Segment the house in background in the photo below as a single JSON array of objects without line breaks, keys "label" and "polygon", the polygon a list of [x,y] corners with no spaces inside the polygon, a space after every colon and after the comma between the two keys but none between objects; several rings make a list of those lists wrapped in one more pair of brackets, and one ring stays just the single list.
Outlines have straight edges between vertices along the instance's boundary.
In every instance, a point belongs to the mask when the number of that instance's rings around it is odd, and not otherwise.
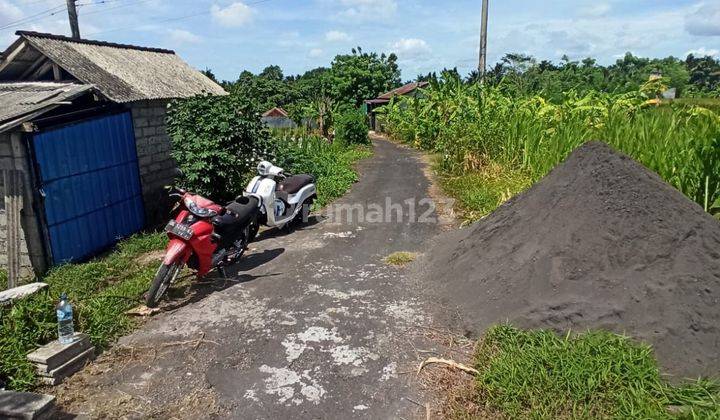
[{"label": "house in background", "polygon": [[0,202],[0,265],[6,266],[10,278],[42,273],[52,265],[85,259],[112,245],[118,240],[162,219],[167,203],[163,187],[172,181],[175,165],[169,153],[171,145],[164,121],[168,100],[204,94],[222,95],[227,94],[221,87],[182,61],[173,51],[65,37],[57,35],[19,31],[17,40],[0,55],[0,181],[4,197]]},{"label": "house in background", "polygon": [[290,118],[288,114],[283,108],[279,107],[275,107],[262,114],[261,121],[266,124],[270,128],[294,128],[298,125]]},{"label": "house in background", "polygon": [[369,123],[371,130],[380,131],[381,128],[377,121],[377,108],[381,107],[389,103],[392,98],[396,96],[418,96],[420,92],[419,90],[427,85],[428,82],[423,81],[421,82],[412,82],[385,93],[373,99],[364,100],[364,107],[369,118]]}]

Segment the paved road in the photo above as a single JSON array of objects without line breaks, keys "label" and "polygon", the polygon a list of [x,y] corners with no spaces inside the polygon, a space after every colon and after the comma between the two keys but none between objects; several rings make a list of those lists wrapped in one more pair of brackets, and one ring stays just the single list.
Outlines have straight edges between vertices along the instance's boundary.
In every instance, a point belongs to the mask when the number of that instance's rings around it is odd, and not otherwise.
[{"label": "paved road", "polygon": [[[59,395],[66,412],[91,416],[162,417],[192,417],[200,415],[241,418],[410,418],[425,415],[425,409],[416,404],[424,399],[413,380],[418,354],[412,350],[426,344],[412,331],[431,322],[427,309],[406,269],[384,265],[382,258],[395,251],[424,251],[424,244],[439,232],[439,225],[411,220],[409,199],[415,206],[413,220],[421,217],[429,205],[419,200],[427,196],[428,186],[419,153],[376,138],[374,157],[360,163],[361,180],[332,207],[354,205],[352,221],[342,217],[327,217],[327,210],[305,227],[286,235],[272,230],[262,233],[230,282],[219,281],[199,288],[190,300],[152,318],[143,328],[122,339],[118,346],[64,386]],[[391,209],[392,222],[385,220],[384,208],[388,199],[397,206]],[[398,205],[403,209],[403,220],[397,223]]]}]

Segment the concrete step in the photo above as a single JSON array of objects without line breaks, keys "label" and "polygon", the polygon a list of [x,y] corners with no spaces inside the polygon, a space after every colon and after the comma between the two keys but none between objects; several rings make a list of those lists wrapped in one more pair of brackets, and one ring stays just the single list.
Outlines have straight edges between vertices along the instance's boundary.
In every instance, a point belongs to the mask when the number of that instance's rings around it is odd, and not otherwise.
[{"label": "concrete step", "polygon": [[0,391],[0,418],[5,419],[25,419],[29,420],[44,419],[49,419],[53,414],[55,406],[55,397],[50,395],[32,393],[26,392]]},{"label": "concrete step", "polygon": [[56,340],[45,345],[32,352],[27,355],[27,359],[39,365],[44,365],[48,371],[53,370],[63,365],[88,349],[92,347],[88,335],[83,333],[74,333],[74,342],[67,344],[63,344]]},{"label": "concrete step", "polygon": [[36,367],[39,375],[46,378],[56,378],[61,380],[73,374],[83,368],[87,362],[93,359],[95,355],[94,352],[94,347],[91,347],[59,367],[52,369],[48,369],[48,365],[37,364]]}]

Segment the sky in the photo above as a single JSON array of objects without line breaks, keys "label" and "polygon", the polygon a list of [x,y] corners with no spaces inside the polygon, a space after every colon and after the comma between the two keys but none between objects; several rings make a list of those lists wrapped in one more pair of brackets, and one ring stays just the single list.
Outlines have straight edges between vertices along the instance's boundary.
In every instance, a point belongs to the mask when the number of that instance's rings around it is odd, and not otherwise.
[{"label": "sky", "polygon": [[[477,66],[481,0],[442,1],[428,0],[77,0],[81,34],[85,38],[173,49],[192,66],[199,69],[210,68],[220,79],[233,80],[245,69],[257,73],[270,64],[280,65],[286,75],[302,73],[316,67],[329,65],[335,55],[349,52],[356,45],[364,50],[397,54],[403,80],[412,80],[419,74],[455,67],[464,75]],[[690,53],[720,57],[720,1],[674,0],[616,0],[602,1],[580,0],[490,0],[488,39],[488,64],[496,63],[507,52],[527,53],[539,59],[559,60],[564,54],[575,60],[591,56],[603,64],[610,64],[627,52],[646,57],[685,56]],[[19,29],[65,34],[70,32],[63,0],[0,0],[0,50],[16,39],[14,32]]]}]

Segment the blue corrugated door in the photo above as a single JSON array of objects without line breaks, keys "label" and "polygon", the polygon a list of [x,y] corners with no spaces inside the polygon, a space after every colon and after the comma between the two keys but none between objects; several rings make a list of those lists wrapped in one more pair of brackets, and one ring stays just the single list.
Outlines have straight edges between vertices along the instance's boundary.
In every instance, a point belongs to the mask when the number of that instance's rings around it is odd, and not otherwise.
[{"label": "blue corrugated door", "polygon": [[36,134],[33,139],[34,150],[44,201],[44,206],[53,260],[56,264],[86,258],[108,247],[121,238],[138,231],[144,226],[144,212],[132,121],[129,112],[93,119]]}]

